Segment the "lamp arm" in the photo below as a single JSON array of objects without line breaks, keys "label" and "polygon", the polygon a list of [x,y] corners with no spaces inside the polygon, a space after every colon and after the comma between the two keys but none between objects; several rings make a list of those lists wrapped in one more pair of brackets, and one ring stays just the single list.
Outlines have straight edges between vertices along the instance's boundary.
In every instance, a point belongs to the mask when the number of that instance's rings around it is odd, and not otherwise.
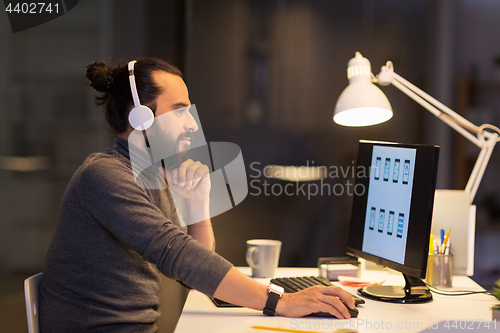
[{"label": "lamp arm", "polygon": [[480,148],[483,146],[480,140],[455,121],[455,118],[442,111],[435,106],[430,103],[414,91],[404,85],[396,79],[392,82],[392,84],[411,98],[429,111],[469,140],[470,141]]},{"label": "lamp arm", "polygon": [[499,136],[495,133],[489,133],[493,134],[493,138],[488,139],[485,143],[480,152],[466,186],[465,191],[470,193],[470,203],[472,203],[478,188],[481,181],[495,145]]},{"label": "lamp arm", "polygon": [[[482,134],[483,130],[479,127],[468,120],[448,107],[431,96],[412,84],[408,81],[399,75],[394,72],[394,80],[404,85],[413,91],[414,91],[420,96],[431,103],[438,108],[440,112],[444,113],[453,119],[457,123],[462,127],[466,129],[471,132],[478,134]],[[441,115],[435,115],[439,117]]]},{"label": "lamp arm", "polygon": [[384,85],[392,84],[400,90],[440,119],[476,145],[480,148],[482,148],[482,142],[475,136],[471,134],[471,132],[481,136],[484,131],[480,128],[452,110],[399,75],[394,72],[392,62],[388,61],[386,65],[382,67],[381,71],[377,78],[379,84]]},{"label": "lamp arm", "polygon": [[[470,202],[472,203],[492,153],[494,146],[500,139],[500,131],[497,127],[487,124],[480,126],[475,125],[414,85],[394,72],[391,62],[387,62],[387,65],[382,67],[381,71],[377,78],[378,83],[382,85],[392,84],[415,101],[458,132],[481,149],[480,153],[474,167],[465,189],[470,195]],[[484,131],[487,127],[495,132]],[[472,134],[475,133],[477,137]]]}]

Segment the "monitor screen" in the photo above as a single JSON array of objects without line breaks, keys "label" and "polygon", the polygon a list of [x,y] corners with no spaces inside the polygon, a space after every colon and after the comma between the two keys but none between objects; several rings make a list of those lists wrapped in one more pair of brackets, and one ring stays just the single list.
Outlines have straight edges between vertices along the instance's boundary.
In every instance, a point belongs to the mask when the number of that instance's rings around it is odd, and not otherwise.
[{"label": "monitor screen", "polygon": [[360,195],[354,196],[350,230],[347,253],[351,254],[399,271],[414,278],[424,278],[426,271],[437,168],[439,147],[433,146],[367,141],[360,141],[358,154],[356,188],[364,188]]}]

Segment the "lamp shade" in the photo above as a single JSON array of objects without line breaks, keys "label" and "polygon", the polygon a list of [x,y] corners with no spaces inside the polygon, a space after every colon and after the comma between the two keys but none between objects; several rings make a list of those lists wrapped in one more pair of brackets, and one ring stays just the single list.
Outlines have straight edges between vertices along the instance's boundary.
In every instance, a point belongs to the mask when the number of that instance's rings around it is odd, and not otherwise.
[{"label": "lamp shade", "polygon": [[371,66],[369,61],[358,52],[355,57],[350,60],[348,66],[348,74],[349,84],[339,97],[335,108],[333,120],[340,125],[349,126],[368,126],[378,124],[389,120],[393,116],[392,108],[385,94],[376,86],[371,81]]},{"label": "lamp shade", "polygon": [[343,91],[338,100],[335,108],[333,120],[340,125],[349,126],[368,126],[378,124],[389,120],[393,116],[392,108],[385,94],[377,87],[371,83],[359,82],[350,85]]}]

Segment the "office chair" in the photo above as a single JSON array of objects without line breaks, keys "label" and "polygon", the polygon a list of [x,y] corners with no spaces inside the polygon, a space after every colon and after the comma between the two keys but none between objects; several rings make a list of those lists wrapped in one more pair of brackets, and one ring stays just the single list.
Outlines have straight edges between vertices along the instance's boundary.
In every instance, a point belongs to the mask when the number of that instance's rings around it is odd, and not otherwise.
[{"label": "office chair", "polygon": [[26,279],[24,282],[25,299],[26,305],[27,321],[29,333],[39,333],[38,307],[39,303],[39,285],[42,274],[41,272]]}]

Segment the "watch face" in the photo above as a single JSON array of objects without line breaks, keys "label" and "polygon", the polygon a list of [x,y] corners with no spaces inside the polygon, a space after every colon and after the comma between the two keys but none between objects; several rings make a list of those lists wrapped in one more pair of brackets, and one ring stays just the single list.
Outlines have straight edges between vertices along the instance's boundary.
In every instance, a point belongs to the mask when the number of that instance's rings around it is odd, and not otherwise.
[{"label": "watch face", "polygon": [[284,288],[280,286],[274,284],[270,284],[268,287],[268,291],[271,292],[273,292],[280,295],[281,296],[284,292]]}]

